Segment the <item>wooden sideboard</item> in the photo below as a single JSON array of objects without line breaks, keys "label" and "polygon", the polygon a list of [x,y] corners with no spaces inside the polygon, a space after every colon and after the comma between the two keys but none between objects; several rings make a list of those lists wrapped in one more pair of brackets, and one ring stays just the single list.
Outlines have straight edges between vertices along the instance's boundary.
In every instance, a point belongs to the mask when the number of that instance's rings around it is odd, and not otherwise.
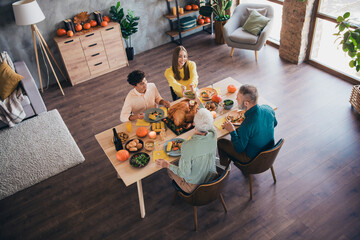
[{"label": "wooden sideboard", "polygon": [[119,24],[115,22],[109,22],[108,27],[98,27],[94,28],[90,31],[83,31],[75,34],[71,38],[66,36],[62,37],[55,37],[54,39],[58,47],[72,85],[80,83],[128,65],[128,61],[123,42],[123,40]]}]

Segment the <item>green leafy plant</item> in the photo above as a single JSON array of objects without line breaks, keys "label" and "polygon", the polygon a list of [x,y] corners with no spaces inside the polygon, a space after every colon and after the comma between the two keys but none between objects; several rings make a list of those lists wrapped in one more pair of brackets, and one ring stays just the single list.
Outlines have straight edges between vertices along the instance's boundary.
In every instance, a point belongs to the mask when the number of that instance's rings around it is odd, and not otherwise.
[{"label": "green leafy plant", "polygon": [[348,55],[352,58],[348,65],[352,68],[356,67],[355,68],[358,73],[360,70],[360,27],[356,27],[353,31],[351,28],[349,22],[350,12],[346,12],[343,16],[339,16],[337,19],[338,24],[337,22],[336,28],[340,29],[339,30],[338,33],[333,34],[339,37],[334,41],[337,41],[341,39],[339,45],[343,45],[342,46],[343,51],[348,53]]},{"label": "green leafy plant", "polygon": [[232,1],[230,0],[213,0],[213,4],[211,5],[204,6],[200,7],[200,14],[206,16],[210,17],[213,12],[215,15],[215,20],[218,21],[225,21],[229,19],[231,17],[230,16],[226,14],[226,10],[230,9],[230,8],[232,5]]},{"label": "green leafy plant", "polygon": [[119,23],[121,27],[122,36],[124,37],[126,44],[127,48],[131,48],[132,47],[131,42],[131,35],[132,35],[138,31],[138,27],[137,29],[139,17],[134,16],[134,11],[129,10],[127,11],[127,15],[125,17],[124,10],[120,5],[120,2],[117,2],[116,6],[111,6],[110,11],[112,21],[113,20]]}]

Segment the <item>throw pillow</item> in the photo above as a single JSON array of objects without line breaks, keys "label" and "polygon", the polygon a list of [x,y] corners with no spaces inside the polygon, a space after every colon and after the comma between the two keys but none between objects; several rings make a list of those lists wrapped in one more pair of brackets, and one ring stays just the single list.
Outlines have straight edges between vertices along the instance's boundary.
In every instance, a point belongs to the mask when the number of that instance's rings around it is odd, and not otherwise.
[{"label": "throw pillow", "polygon": [[0,53],[0,63],[4,61],[15,71],[15,68],[13,63],[10,57],[6,51],[4,51]]},{"label": "throw pillow", "polygon": [[267,12],[267,8],[256,8],[258,9],[252,8],[247,8],[248,15],[250,15],[253,10],[255,10],[259,13],[264,16],[266,16]]},{"label": "throw pillow", "polygon": [[270,20],[270,19],[262,15],[255,10],[253,10],[250,14],[248,18],[243,26],[243,29],[248,32],[254,35],[258,35],[261,31],[267,24]]},{"label": "throw pillow", "polygon": [[16,88],[18,84],[24,77],[18,74],[13,70],[11,68],[4,60],[0,65],[0,96],[1,100],[3,100],[7,98]]}]

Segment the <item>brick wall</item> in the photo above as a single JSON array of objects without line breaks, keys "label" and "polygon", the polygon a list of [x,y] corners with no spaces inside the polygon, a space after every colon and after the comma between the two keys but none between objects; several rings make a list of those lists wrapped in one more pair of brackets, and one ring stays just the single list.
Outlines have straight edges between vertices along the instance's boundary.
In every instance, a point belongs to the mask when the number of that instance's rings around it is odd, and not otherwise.
[{"label": "brick wall", "polygon": [[308,44],[308,38],[310,30],[310,25],[311,17],[315,0],[306,0],[306,2],[301,2],[298,0],[285,0],[283,4],[282,25],[280,40],[279,54],[281,58],[292,63],[299,64],[303,62],[306,56],[306,52]]}]

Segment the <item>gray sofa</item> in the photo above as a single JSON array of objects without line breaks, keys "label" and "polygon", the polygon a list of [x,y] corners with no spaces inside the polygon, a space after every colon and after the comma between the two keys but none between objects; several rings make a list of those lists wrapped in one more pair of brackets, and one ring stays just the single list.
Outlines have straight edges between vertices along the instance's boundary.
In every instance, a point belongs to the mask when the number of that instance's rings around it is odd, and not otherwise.
[{"label": "gray sofa", "polygon": [[[20,61],[18,62],[14,62],[14,67],[15,65],[16,72],[24,77],[21,81],[21,85],[23,89],[24,99],[21,103],[23,107],[26,114],[25,120],[26,119],[39,114],[47,111],[47,109],[41,96],[34,80],[26,65],[24,61]],[[8,126],[8,125],[1,121],[0,122],[0,128],[3,128]]]}]

